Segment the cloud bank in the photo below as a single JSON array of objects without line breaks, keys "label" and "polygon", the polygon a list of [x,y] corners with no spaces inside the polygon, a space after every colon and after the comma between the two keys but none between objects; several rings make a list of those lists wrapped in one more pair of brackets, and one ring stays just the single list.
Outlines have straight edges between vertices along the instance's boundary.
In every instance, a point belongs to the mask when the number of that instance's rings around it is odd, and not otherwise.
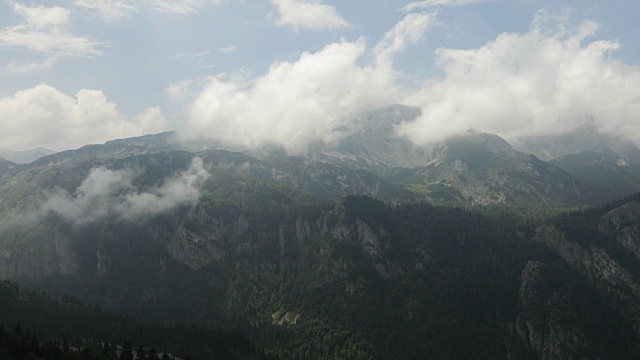
[{"label": "cloud bank", "polygon": [[108,219],[115,219],[127,221],[137,221],[169,210],[177,206],[187,204],[196,204],[200,196],[200,188],[210,175],[203,165],[202,159],[194,158],[189,168],[166,180],[161,186],[143,191],[138,191],[133,184],[135,176],[133,172],[125,170],[110,170],[104,167],[94,168],[73,194],[61,189],[48,194],[48,198],[40,207],[35,216],[37,217],[55,214],[77,225]]},{"label": "cloud bank", "polygon": [[498,1],[496,0],[425,0],[423,1],[418,1],[410,3],[404,6],[402,10],[409,12],[414,11],[418,9],[425,9],[435,7],[448,7],[463,6],[493,1]]},{"label": "cloud bank", "polygon": [[403,124],[398,130],[401,135],[420,145],[437,142],[470,129],[498,134],[513,142],[526,137],[565,133],[586,125],[595,127],[600,133],[619,135],[640,143],[640,67],[627,65],[610,57],[620,46],[619,42],[602,40],[588,41],[596,32],[598,27],[595,23],[585,22],[572,31],[563,20],[541,12],[535,18],[529,32],[523,34],[505,33],[480,48],[471,50],[439,49],[437,53],[437,64],[445,73],[445,77],[426,82],[422,88],[406,97],[403,103],[420,107],[423,115],[415,121]]},{"label": "cloud bank", "polygon": [[39,85],[33,88],[16,92],[12,97],[0,98],[0,113],[2,117],[0,124],[0,147],[18,150],[25,150],[42,146],[57,151],[80,147],[92,143],[101,143],[116,138],[124,138],[169,130],[168,125],[160,109],[156,107],[148,108],[135,117],[126,117],[118,112],[115,104],[109,102],[102,91],[82,89],[73,98],[48,85]]},{"label": "cloud bank", "polygon": [[[226,144],[254,148],[267,145],[280,145],[292,153],[303,153],[308,145],[315,141],[334,142],[353,128],[352,119],[364,111],[396,103],[401,97],[396,82],[397,75],[391,64],[393,55],[421,38],[432,22],[433,15],[416,15],[410,14],[388,33],[374,51],[378,59],[374,66],[363,66],[358,63],[367,50],[365,40],[361,38],[352,42],[344,41],[327,45],[317,53],[303,53],[296,62],[275,62],[265,75],[251,79],[240,76],[219,75],[207,79],[188,109],[187,122],[180,132],[183,138],[209,137]],[[166,91],[173,98],[178,98],[189,92],[186,88],[192,83],[176,83]]]},{"label": "cloud bank", "polygon": [[308,144],[316,140],[332,142],[338,139],[348,128],[347,120],[352,118],[365,109],[373,108],[394,102],[399,98],[393,79],[393,74],[386,69],[358,66],[357,61],[365,53],[365,43],[362,38],[354,42],[345,41],[328,45],[316,53],[303,53],[297,62],[281,62],[273,64],[266,75],[253,79],[219,76],[210,77],[189,108],[188,122],[181,130],[181,136],[188,138],[202,136],[213,138],[224,143],[253,148],[273,144],[282,146],[292,153],[302,153]]},{"label": "cloud bank", "polygon": [[364,54],[365,44],[363,39],[353,42],[345,41],[328,45],[316,53],[303,53],[297,62],[280,62],[272,65],[268,73],[255,79],[231,78],[216,76],[210,78],[189,108],[188,122],[181,132],[185,137],[207,136],[228,144],[235,144],[253,148],[271,144],[281,145],[292,152],[301,152],[311,141],[320,140],[331,142],[336,140],[344,130],[345,120],[355,116],[362,110],[391,102],[398,98],[391,74],[382,73],[371,67],[359,67],[356,62]]},{"label": "cloud bank", "polygon": [[[352,122],[361,112],[398,102],[422,109],[420,118],[397,127],[397,135],[406,137],[417,145],[428,145],[471,129],[499,134],[514,143],[527,137],[563,133],[585,126],[593,127],[602,134],[620,136],[640,144],[640,67],[623,64],[612,56],[621,45],[615,40],[594,40],[599,26],[591,21],[572,27],[566,18],[541,12],[535,17],[529,30],[523,33],[505,33],[476,49],[437,49],[436,64],[442,71],[442,76],[429,79],[416,89],[403,88],[398,80],[402,75],[392,65],[397,53],[424,38],[426,31],[434,25],[437,15],[432,13],[408,13],[371,48],[364,38],[334,42],[315,52],[303,52],[297,60],[274,62],[266,73],[252,77],[242,73],[175,82],[166,89],[167,98],[178,103],[186,103],[184,126],[179,130],[183,138],[208,137],[225,144],[254,148],[266,145],[280,145],[292,153],[303,153],[313,141],[335,142],[358,126]],[[40,146],[61,150],[86,144],[169,130],[160,108],[150,108],[135,116],[123,116],[101,91],[83,89],[74,96],[67,95],[48,85],[40,85],[0,99],[0,113],[6,116],[0,124],[0,147],[22,150]],[[59,8],[16,6],[14,10],[23,23],[0,30],[0,48],[8,46],[7,34],[53,33],[68,35],[69,11]],[[448,6],[470,4],[477,0],[431,0],[413,3],[415,7]],[[11,62],[7,67],[17,71],[27,71],[47,65],[39,61],[20,64]],[[272,0],[274,5],[309,6],[329,6],[318,2],[293,2],[289,0]],[[114,5],[130,3],[123,0],[76,0]],[[215,1],[184,1],[194,8]],[[176,56],[199,57],[217,50]],[[135,7],[151,6],[151,1],[135,2]],[[56,50],[50,50],[52,55],[47,61],[55,61]],[[219,49],[230,53],[234,47]],[[297,26],[292,21],[285,26]]]}]

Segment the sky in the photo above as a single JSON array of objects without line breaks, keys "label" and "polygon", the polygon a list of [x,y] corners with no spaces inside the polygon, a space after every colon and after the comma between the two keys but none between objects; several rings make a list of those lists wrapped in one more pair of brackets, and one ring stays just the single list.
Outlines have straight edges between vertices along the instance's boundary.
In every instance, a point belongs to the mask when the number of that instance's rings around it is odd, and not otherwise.
[{"label": "sky", "polygon": [[174,130],[186,141],[203,136],[225,143],[250,147],[279,144],[292,153],[302,153],[312,141],[335,142],[351,130],[360,113],[399,103],[422,109],[421,117],[398,125],[394,136],[405,137],[417,145],[428,145],[469,129],[495,133],[510,141],[571,131],[587,125],[606,135],[620,136],[640,144],[640,24],[640,2],[633,0],[432,0],[410,1],[368,0],[0,0],[0,149],[25,150],[40,147],[60,151],[116,139]]}]

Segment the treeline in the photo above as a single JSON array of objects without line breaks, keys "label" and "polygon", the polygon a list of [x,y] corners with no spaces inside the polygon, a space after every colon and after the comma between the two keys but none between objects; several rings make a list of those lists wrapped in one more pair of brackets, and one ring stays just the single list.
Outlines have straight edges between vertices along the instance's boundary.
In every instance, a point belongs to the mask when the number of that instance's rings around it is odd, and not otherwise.
[{"label": "treeline", "polygon": [[[65,338],[60,344],[57,340],[51,340],[40,342],[36,334],[27,329],[23,331],[21,324],[17,324],[13,331],[9,332],[0,327],[0,360],[29,360],[33,359],[54,360],[147,360],[173,360],[178,358],[167,353],[160,353],[154,348],[146,349],[141,346],[134,352],[131,342],[126,341],[120,346],[108,343],[87,342],[80,347],[71,347]],[[188,356],[185,360],[191,360]]]},{"label": "treeline", "polygon": [[[131,359],[126,355],[130,352],[137,353],[141,350],[148,355],[155,355],[161,359],[164,351],[175,354],[182,358],[205,359],[266,359],[262,352],[258,351],[248,339],[233,332],[186,325],[169,325],[149,323],[141,323],[133,319],[101,310],[96,306],[88,306],[79,301],[69,297],[63,297],[58,300],[51,299],[46,294],[23,290],[16,283],[6,280],[0,282],[0,328],[14,328],[13,332],[3,331],[3,354],[7,353],[8,359],[22,359],[30,353],[35,354],[37,359],[76,359],[78,355],[83,359]],[[37,335],[49,340],[39,344]],[[81,350],[64,353],[67,347]],[[63,349],[61,354],[55,348]],[[23,327],[31,329],[23,332]],[[132,343],[137,345],[134,350]]]},{"label": "treeline", "polygon": [[[121,345],[107,342],[101,342],[90,339],[84,339],[81,344],[70,345],[66,339],[60,341],[56,339],[40,342],[38,335],[29,329],[23,330],[22,324],[17,324],[15,328],[10,332],[0,327],[0,360],[29,360],[33,359],[54,360],[170,360],[182,359],[172,354],[160,351],[154,347],[146,348],[141,345],[135,348],[131,341],[124,341]],[[272,356],[260,355],[239,352],[233,353],[222,351],[216,356],[209,354],[203,359],[226,359],[231,358],[240,359],[277,359]],[[192,360],[189,355],[183,360]]]}]

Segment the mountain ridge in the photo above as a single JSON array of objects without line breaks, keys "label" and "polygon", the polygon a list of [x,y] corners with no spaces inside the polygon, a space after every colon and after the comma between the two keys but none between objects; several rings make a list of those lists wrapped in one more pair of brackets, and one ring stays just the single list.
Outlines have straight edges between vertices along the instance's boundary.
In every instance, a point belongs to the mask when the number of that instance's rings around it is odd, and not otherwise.
[{"label": "mountain ridge", "polygon": [[[440,143],[422,148],[415,147],[406,139],[395,135],[395,126],[419,116],[419,109],[398,105],[363,113],[348,134],[336,144],[315,143],[310,146],[307,154],[291,156],[282,149],[271,147],[242,151],[225,147],[210,141],[181,142],[177,133],[169,132],[126,139],[113,140],[101,145],[92,145],[44,157],[26,166],[31,169],[84,161],[99,163],[100,159],[124,159],[134,156],[172,151],[185,151],[193,154],[206,153],[207,149],[225,151],[228,156],[233,153],[242,154],[253,158],[244,164],[253,168],[252,172],[238,168],[234,170],[251,177],[293,185],[300,190],[334,198],[351,194],[364,194],[379,196],[374,188],[382,186],[396,195],[381,195],[383,200],[398,201],[431,201],[438,204],[464,205],[515,204],[537,203],[565,207],[590,205],[606,202],[640,190],[635,184],[640,175],[636,169],[639,163],[624,157],[599,142],[597,153],[618,156],[617,164],[610,164],[604,167],[603,162],[583,163],[578,167],[570,165],[572,158],[578,158],[580,154],[568,154],[551,161],[545,161],[517,150],[498,135],[472,131],[452,137]],[[610,181],[599,175],[610,168],[615,177]],[[348,173],[351,179],[342,185],[339,179]],[[594,130],[587,130],[588,135],[597,140]],[[271,176],[264,171],[270,167],[272,171]],[[321,185],[322,180],[333,185]],[[323,173],[324,180],[317,177]],[[626,164],[623,169],[620,160]],[[324,186],[328,191],[319,189]]]},{"label": "mountain ridge", "polygon": [[0,158],[4,158],[18,164],[27,164],[37,160],[38,159],[50,155],[57,153],[55,151],[40,147],[32,149],[23,151],[18,151],[7,149],[0,149]]},{"label": "mountain ridge", "polygon": [[[0,176],[0,276],[55,296],[70,295],[110,310],[149,321],[235,329],[269,355],[284,358],[418,358],[428,352],[438,358],[503,358],[560,359],[591,356],[629,358],[640,357],[640,283],[640,207],[637,194],[611,204],[553,215],[554,208],[566,210],[596,201],[577,179],[554,164],[518,151],[497,135],[469,131],[425,151],[426,164],[412,168],[387,168],[387,177],[350,165],[340,166],[311,157],[289,155],[278,149],[264,149],[260,156],[220,149],[178,150],[173,133],[121,140],[56,154],[22,166]],[[590,166],[618,158],[607,151],[584,163]]]}]

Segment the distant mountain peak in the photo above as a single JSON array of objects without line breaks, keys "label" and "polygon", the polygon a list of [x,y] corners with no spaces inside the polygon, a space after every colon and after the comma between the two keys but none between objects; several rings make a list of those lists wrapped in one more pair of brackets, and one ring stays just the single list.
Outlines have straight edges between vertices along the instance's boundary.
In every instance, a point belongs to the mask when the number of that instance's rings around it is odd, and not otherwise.
[{"label": "distant mountain peak", "polygon": [[518,152],[505,140],[497,135],[484,132],[480,132],[473,130],[466,131],[466,133],[452,137],[445,141],[444,144],[451,146],[463,147],[470,148],[470,150],[487,152],[494,154],[514,158],[522,154]]},{"label": "distant mountain peak", "polygon": [[354,120],[354,126],[351,132],[340,140],[336,145],[324,145],[314,144],[310,149],[309,156],[315,159],[343,166],[362,167],[379,174],[384,173],[394,167],[413,167],[424,164],[428,161],[428,152],[416,146],[406,139],[396,134],[395,127],[405,121],[412,121],[420,115],[420,109],[397,104],[365,112]]},{"label": "distant mountain peak", "polygon": [[640,162],[640,150],[637,145],[633,142],[620,136],[600,133],[593,125],[585,125],[571,132],[562,134],[555,135],[537,136],[521,139],[513,143],[518,150],[535,155],[541,159],[545,160],[549,160],[572,154],[578,154],[585,151],[591,151],[599,153],[607,153],[612,152],[628,161],[635,162]]},{"label": "distant mountain peak", "polygon": [[0,158],[4,158],[14,163],[21,164],[27,164],[32,162],[40,158],[56,153],[55,151],[41,147],[23,151],[19,151],[7,149],[0,149]]},{"label": "distant mountain peak", "polygon": [[429,161],[423,165],[436,166],[450,162],[457,162],[457,167],[472,165],[483,163],[493,158],[498,157],[510,159],[514,159],[526,155],[517,151],[506,141],[497,135],[471,130],[462,134],[454,136],[441,143],[432,146],[429,152]]}]

